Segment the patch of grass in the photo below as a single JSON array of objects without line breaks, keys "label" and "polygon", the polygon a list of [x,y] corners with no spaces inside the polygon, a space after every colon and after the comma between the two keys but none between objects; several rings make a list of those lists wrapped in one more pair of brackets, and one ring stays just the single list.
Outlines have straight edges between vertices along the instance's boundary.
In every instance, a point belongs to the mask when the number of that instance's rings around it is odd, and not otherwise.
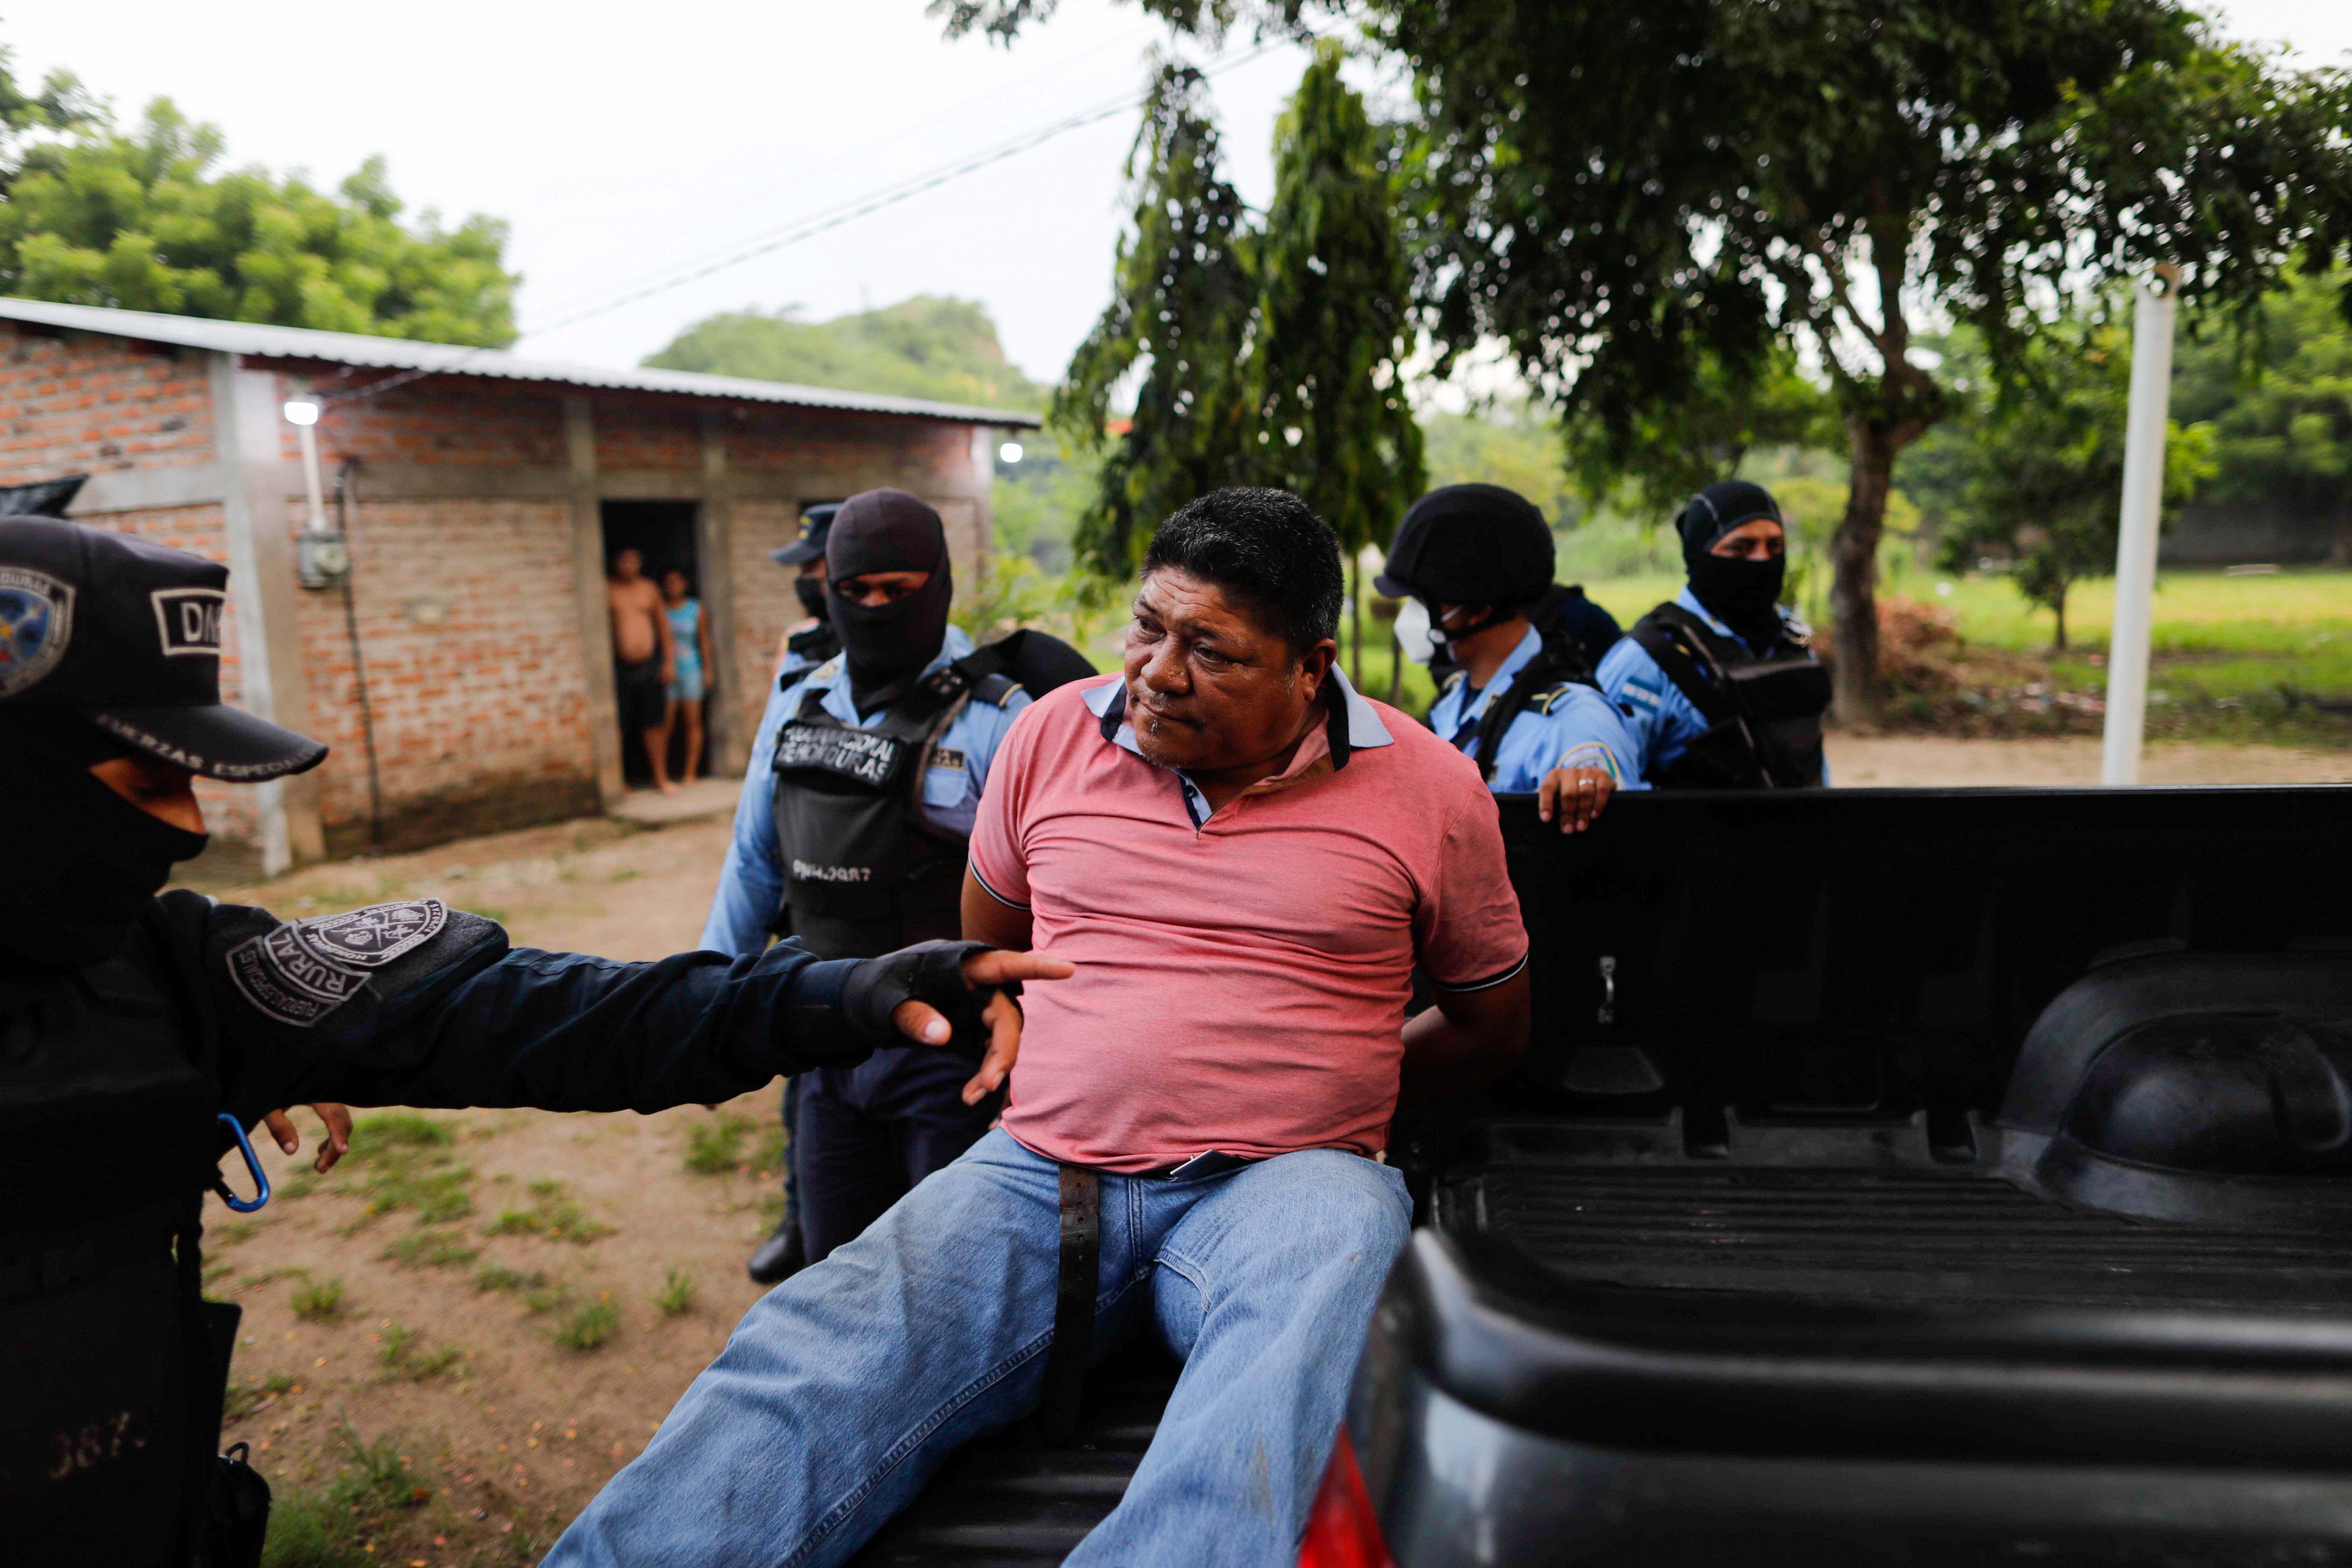
[{"label": "patch of grass", "polygon": [[572,1296],[572,1289],[569,1284],[562,1282],[546,1282],[542,1275],[540,1283],[524,1289],[520,1293],[520,1298],[528,1311],[534,1315],[542,1315],[568,1303]]},{"label": "patch of grass", "polygon": [[547,1276],[541,1271],[528,1272],[493,1265],[478,1269],[475,1278],[475,1286],[479,1292],[500,1291],[513,1293],[530,1289],[542,1288],[547,1284]]},{"label": "patch of grass", "polygon": [[783,1221],[785,1214],[785,1199],[780,1188],[772,1187],[761,1194],[758,1204],[759,1221],[762,1236],[772,1231]]},{"label": "patch of grass", "polygon": [[697,1293],[697,1284],[692,1276],[673,1265],[667,1269],[665,1283],[654,1299],[666,1315],[675,1316],[691,1310]]},{"label": "patch of grass", "polygon": [[584,1245],[611,1233],[613,1227],[591,1217],[564,1191],[562,1182],[543,1177],[529,1184],[534,1203],[529,1210],[505,1209],[485,1230],[485,1234],[500,1235],[530,1234]]},{"label": "patch of grass", "polygon": [[552,1337],[559,1345],[583,1352],[594,1349],[604,1343],[617,1325],[619,1312],[608,1302],[600,1301],[583,1305],[568,1315],[552,1331]]},{"label": "patch of grass", "polygon": [[335,1479],[320,1490],[295,1490],[280,1486],[272,1505],[262,1559],[263,1568],[360,1568],[383,1561],[374,1542],[396,1515],[429,1501],[433,1494],[399,1450],[399,1439],[391,1434],[368,1443],[345,1421],[333,1433],[346,1457]]},{"label": "patch of grass", "polygon": [[788,1146],[788,1136],[780,1121],[768,1123],[761,1141],[748,1160],[748,1168],[755,1173],[764,1176],[779,1171],[782,1168]]},{"label": "patch of grass", "polygon": [[640,879],[644,874],[640,868],[625,867],[618,869],[610,876],[609,881],[613,883],[622,883]]},{"label": "patch of grass", "polygon": [[394,1111],[362,1118],[355,1125],[341,1190],[365,1197],[367,1218],[403,1209],[413,1211],[419,1226],[445,1224],[464,1218],[476,1211],[470,1192],[472,1171],[456,1163],[451,1148],[456,1137],[449,1124],[410,1111]]},{"label": "patch of grass", "polygon": [[239,1282],[239,1289],[249,1290],[286,1279],[308,1279],[308,1270],[299,1267],[282,1266],[264,1269],[245,1277]]},{"label": "patch of grass", "polygon": [[740,1115],[723,1114],[690,1129],[685,1167],[689,1173],[708,1175],[723,1174],[736,1170],[743,1163],[742,1144],[754,1124]]},{"label": "patch of grass", "polygon": [[379,1356],[388,1380],[425,1381],[439,1375],[462,1358],[463,1352],[453,1346],[444,1346],[429,1351],[421,1348],[424,1337],[421,1331],[398,1323],[389,1325],[383,1335]]},{"label": "patch of grass", "polygon": [[208,1288],[236,1268],[236,1264],[229,1261],[219,1261],[205,1264],[202,1277],[202,1286]]},{"label": "patch of grass", "polygon": [[208,1228],[207,1237],[215,1245],[235,1245],[248,1239],[261,1228],[260,1222],[249,1219],[223,1223]]},{"label": "patch of grass", "polygon": [[320,1281],[308,1281],[291,1294],[289,1306],[299,1318],[320,1320],[335,1317],[342,1311],[343,1280],[338,1277]]},{"label": "patch of grass", "polygon": [[439,1229],[415,1231],[389,1244],[382,1254],[383,1258],[410,1267],[459,1267],[473,1261],[478,1255],[477,1249],[465,1246],[457,1232]]}]

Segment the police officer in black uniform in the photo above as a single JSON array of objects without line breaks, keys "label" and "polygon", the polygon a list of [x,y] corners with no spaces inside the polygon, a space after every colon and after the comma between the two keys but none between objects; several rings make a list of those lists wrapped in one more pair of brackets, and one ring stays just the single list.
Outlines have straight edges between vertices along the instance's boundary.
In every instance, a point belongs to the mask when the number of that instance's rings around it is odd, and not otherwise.
[{"label": "police officer in black uniform", "polygon": [[840,655],[840,643],[832,625],[826,592],[825,549],[833,519],[840,509],[838,502],[808,506],[803,512],[800,536],[793,543],[771,552],[771,560],[795,571],[794,594],[810,619],[787,633],[778,665],[778,675],[789,680]]},{"label": "police officer in black uniform", "polygon": [[731,1098],[787,1071],[857,1062],[877,1045],[916,1037],[984,1057],[972,1086],[992,1091],[1018,1046],[1017,1013],[996,985],[1068,972],[1047,959],[952,944],[859,963],[824,963],[790,944],[740,962],[705,952],[635,964],[512,948],[497,923],[423,898],[294,922],[162,886],[206,843],[192,776],[257,784],[316,766],[326,747],[217,702],[226,571],[201,557],[55,520],[0,518],[0,1559],[9,1563],[222,1568],[257,1562],[268,1490],[239,1459],[215,1454],[237,1308],[201,1300],[201,1210],[224,1153],[242,1149],[248,1179],[262,1181],[246,1131],[271,1110],[306,1101],[646,1111]]},{"label": "police officer in black uniform", "polygon": [[1779,602],[1785,585],[1786,524],[1777,502],[1764,488],[1742,479],[1714,483],[1691,500],[1675,520],[1689,580],[1682,595],[1644,616],[1601,663],[1597,679],[1643,742],[1646,778],[1659,787],[1788,788],[1827,784],[1822,721],[1832,694],[1829,678],[1811,650],[1810,629],[1793,609]]}]

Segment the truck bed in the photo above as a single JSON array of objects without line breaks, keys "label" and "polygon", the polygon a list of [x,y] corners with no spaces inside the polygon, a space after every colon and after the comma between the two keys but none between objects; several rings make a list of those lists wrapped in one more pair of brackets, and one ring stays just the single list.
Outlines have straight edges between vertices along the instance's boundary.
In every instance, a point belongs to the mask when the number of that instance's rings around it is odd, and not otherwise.
[{"label": "truck bed", "polygon": [[1722,1167],[1647,1168],[1528,1163],[1489,1165],[1450,1177],[1438,1190],[1436,1223],[1448,1233],[1502,1240],[1553,1275],[1580,1283],[1713,1293],[1770,1292],[1824,1301],[1953,1301],[2081,1307],[2215,1307],[2315,1312],[2352,1310],[2352,1253],[2325,1236],[2159,1225],[2072,1209],[1981,1172]]}]

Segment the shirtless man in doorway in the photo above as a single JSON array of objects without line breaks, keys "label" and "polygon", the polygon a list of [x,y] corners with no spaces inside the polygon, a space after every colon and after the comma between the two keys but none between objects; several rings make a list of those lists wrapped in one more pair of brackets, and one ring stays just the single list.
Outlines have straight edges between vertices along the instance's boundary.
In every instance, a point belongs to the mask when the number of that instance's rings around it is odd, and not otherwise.
[{"label": "shirtless man in doorway", "polygon": [[642,552],[630,547],[614,555],[608,590],[616,666],[615,689],[621,725],[637,731],[644,740],[656,789],[668,795],[678,791],[667,775],[667,689],[675,675],[676,648],[660,589],[644,574]]}]

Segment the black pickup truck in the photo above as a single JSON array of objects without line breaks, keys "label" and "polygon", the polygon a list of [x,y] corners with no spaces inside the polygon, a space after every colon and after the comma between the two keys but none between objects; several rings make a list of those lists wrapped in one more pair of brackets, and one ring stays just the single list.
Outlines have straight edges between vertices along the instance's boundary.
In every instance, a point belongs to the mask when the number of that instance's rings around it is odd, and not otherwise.
[{"label": "black pickup truck", "polygon": [[[1502,803],[1507,841],[1536,957],[1534,1041],[1521,1069],[1492,1092],[1401,1118],[1392,1141],[1423,1221],[1378,1310],[1302,1560],[1313,1568],[1423,1568],[1459,1563],[2312,1563],[2352,1561],[2352,788],[2126,791],[1885,791],[1621,796],[1591,833],[1563,839],[1521,798]],[[1076,1445],[1014,1436],[974,1446],[859,1560],[864,1564],[1054,1563],[1118,1500],[1174,1373],[1142,1359],[1101,1369]]]}]

